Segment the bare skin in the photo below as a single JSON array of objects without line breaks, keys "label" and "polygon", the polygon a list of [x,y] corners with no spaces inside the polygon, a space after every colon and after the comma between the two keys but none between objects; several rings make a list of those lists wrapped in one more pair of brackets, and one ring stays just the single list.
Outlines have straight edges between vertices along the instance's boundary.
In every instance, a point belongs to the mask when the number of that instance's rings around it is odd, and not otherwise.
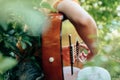
[{"label": "bare skin", "polygon": [[75,2],[77,1],[71,0],[59,0],[59,4],[58,2],[56,8],[59,12],[61,12],[67,16],[67,17],[71,22],[74,26],[76,30],[78,33],[78,34],[84,42],[88,47],[90,50],[91,51],[88,55],[87,60],[90,60],[96,53],[97,55],[97,48],[95,44],[96,44],[97,38],[97,28],[96,24],[94,20],[90,15],[90,14],[85,11],[78,3]]},{"label": "bare skin", "polygon": [[[96,44],[97,40],[97,28],[96,24],[94,20],[90,15],[90,14],[85,11],[77,2],[76,4],[76,0],[58,0],[55,5],[54,7],[59,11],[57,12],[62,12],[74,26],[78,34],[84,42],[87,45],[79,45],[82,47],[88,50],[87,60],[91,60],[92,57],[96,54],[97,54],[97,48],[95,44]],[[70,66],[66,67],[63,67],[64,71],[64,76],[65,80],[76,80],[78,73],[80,70],[78,67],[77,70],[75,66],[73,69],[73,71],[75,71],[74,73],[76,74],[72,75],[71,74]],[[63,49],[64,52],[64,49],[68,49],[68,47],[64,48]]]}]

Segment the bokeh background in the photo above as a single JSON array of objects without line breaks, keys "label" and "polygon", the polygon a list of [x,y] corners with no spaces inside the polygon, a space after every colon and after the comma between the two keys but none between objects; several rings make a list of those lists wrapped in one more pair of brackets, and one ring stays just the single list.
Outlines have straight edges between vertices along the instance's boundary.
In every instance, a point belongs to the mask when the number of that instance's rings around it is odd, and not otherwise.
[{"label": "bokeh background", "polygon": [[[80,1],[80,5],[87,11],[88,11],[95,20],[97,24],[98,28],[98,47],[99,51],[98,53],[91,61],[83,63],[85,65],[82,67],[93,66],[99,66],[104,68],[108,70],[110,73],[112,80],[120,80],[120,44],[120,0],[78,0]],[[62,40],[63,46],[69,45],[68,44],[68,34],[72,34],[72,39],[73,45],[77,39],[81,41],[80,37],[78,37],[78,35],[75,30],[72,24],[67,20],[63,22],[62,31]],[[55,11],[52,6],[52,4],[56,1],[54,0],[34,0],[28,1],[30,0],[24,0],[27,1],[31,4],[32,3],[33,3],[32,7],[37,10],[39,11],[43,10],[46,13],[48,13],[52,11]],[[9,69],[13,67],[13,66],[17,64],[16,60],[10,59],[12,58],[4,57],[3,54],[5,53],[0,53],[0,80],[2,80],[3,74],[5,72]],[[27,12],[27,8],[21,8],[25,11],[26,10]],[[2,1],[4,0],[0,0],[0,4],[2,4]],[[11,2],[9,0],[5,0],[7,3],[7,1]],[[10,0],[13,1],[13,2],[18,0]],[[3,6],[1,5],[0,5],[1,8]],[[34,12],[35,11],[31,12],[34,13]],[[31,20],[30,23],[32,23]],[[0,34],[4,34],[2,33],[0,33]],[[25,18],[27,18],[26,16]],[[36,18],[38,17],[34,17]],[[37,20],[39,19],[35,19]],[[1,44],[0,46],[2,46]],[[30,14],[31,16],[31,13]]]}]

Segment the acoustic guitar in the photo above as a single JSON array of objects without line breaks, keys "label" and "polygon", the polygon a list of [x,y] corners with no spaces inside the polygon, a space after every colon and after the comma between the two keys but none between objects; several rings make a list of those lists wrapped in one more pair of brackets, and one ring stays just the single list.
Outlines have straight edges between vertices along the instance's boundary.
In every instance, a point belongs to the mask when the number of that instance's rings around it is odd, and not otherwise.
[{"label": "acoustic guitar", "polygon": [[77,56],[79,52],[78,45],[79,45],[78,40],[74,46],[73,46],[71,42],[71,35],[68,35],[69,41],[69,46],[66,47],[62,46],[62,22],[64,18],[64,16],[60,13],[52,13],[49,15],[51,22],[50,26],[49,24],[49,29],[42,34],[42,66],[45,77],[45,80],[64,80],[63,67],[66,66],[71,66],[71,75],[74,74],[73,71],[73,66],[75,66],[81,68],[82,68],[82,64],[80,62],[80,64],[76,62],[74,64],[74,52]]},{"label": "acoustic guitar", "polygon": [[61,27],[62,23],[63,15],[58,13],[51,13],[49,16],[51,20],[51,24],[48,26],[50,26],[48,30],[42,34],[42,63],[43,71],[45,76],[45,80],[64,80],[63,73],[63,69],[62,54],[61,39]]}]

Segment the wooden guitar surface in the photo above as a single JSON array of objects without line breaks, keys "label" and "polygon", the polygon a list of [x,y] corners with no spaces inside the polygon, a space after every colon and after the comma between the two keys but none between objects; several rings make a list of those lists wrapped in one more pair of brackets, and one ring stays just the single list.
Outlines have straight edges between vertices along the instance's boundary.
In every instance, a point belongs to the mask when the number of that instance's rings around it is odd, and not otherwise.
[{"label": "wooden guitar surface", "polygon": [[61,14],[57,13],[52,13],[51,15],[50,13],[51,24],[49,28],[46,32],[42,34],[42,64],[45,77],[45,80],[64,80],[63,73],[62,57],[61,46],[61,35],[60,37],[61,31],[61,27],[63,16]]}]

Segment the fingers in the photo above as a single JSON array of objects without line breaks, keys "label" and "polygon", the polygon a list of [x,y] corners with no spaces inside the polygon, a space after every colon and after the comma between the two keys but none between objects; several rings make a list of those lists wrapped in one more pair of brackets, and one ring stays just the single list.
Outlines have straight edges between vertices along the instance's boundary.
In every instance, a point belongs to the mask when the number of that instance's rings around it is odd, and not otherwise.
[{"label": "fingers", "polygon": [[89,50],[89,49],[86,44],[79,44],[79,47],[81,47],[87,50]]}]

